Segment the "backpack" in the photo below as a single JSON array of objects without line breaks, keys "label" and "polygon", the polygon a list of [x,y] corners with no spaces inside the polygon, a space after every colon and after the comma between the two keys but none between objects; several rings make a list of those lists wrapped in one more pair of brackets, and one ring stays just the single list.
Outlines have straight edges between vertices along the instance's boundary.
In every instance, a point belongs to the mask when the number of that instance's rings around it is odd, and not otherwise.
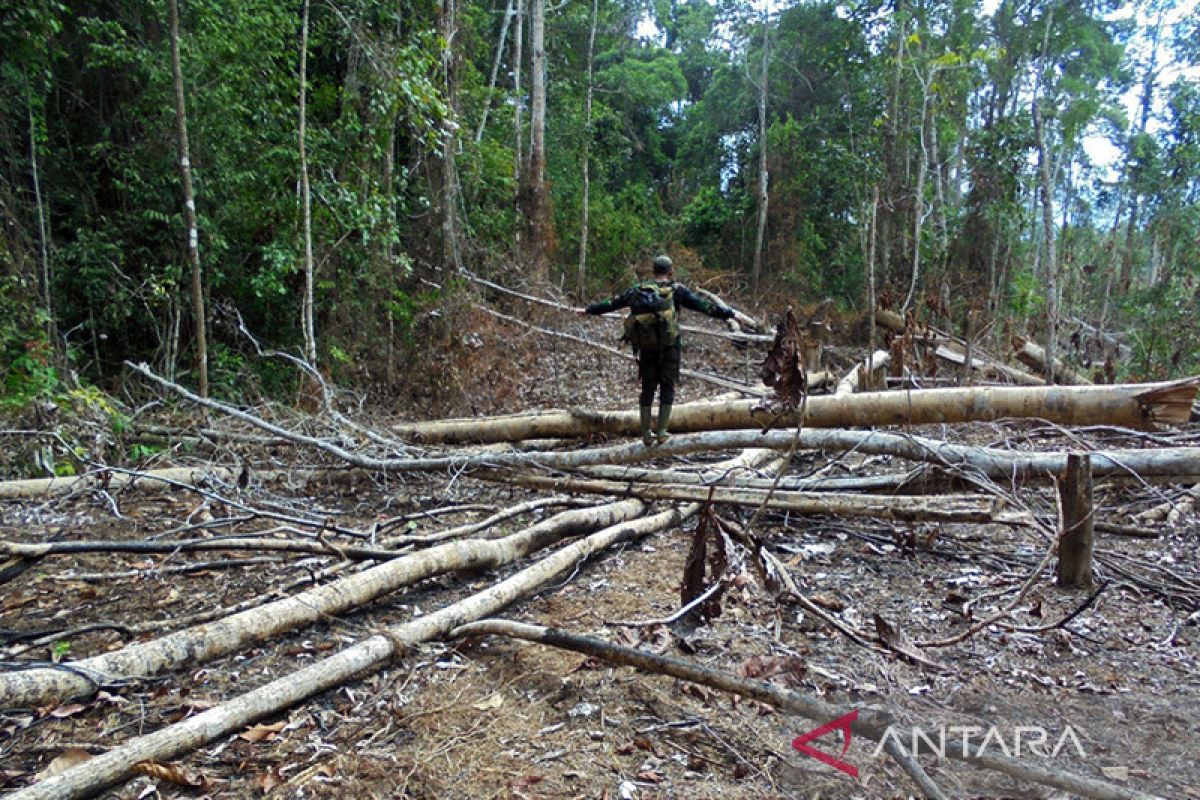
[{"label": "backpack", "polygon": [[674,283],[660,284],[654,280],[637,285],[635,299],[630,305],[630,313],[625,322],[625,332],[623,339],[636,350],[657,350],[673,346],[679,341],[679,330],[673,293]]}]

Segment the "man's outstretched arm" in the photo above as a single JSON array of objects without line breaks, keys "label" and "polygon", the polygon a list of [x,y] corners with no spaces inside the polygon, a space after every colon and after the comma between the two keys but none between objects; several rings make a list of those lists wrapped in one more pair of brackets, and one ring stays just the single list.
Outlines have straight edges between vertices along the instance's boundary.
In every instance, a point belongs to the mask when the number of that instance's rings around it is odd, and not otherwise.
[{"label": "man's outstretched arm", "polygon": [[685,287],[680,285],[676,285],[674,294],[680,305],[718,319],[726,320],[731,319],[735,316],[735,312],[730,308],[719,303],[712,302],[695,294]]}]

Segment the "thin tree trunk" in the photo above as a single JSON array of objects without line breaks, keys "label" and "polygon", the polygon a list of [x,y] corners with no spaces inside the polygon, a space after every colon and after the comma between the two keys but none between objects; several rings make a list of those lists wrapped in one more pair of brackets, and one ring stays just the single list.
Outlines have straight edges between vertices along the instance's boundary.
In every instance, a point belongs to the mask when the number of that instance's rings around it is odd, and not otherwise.
[{"label": "thin tree trunk", "polygon": [[38,222],[39,238],[40,269],[38,282],[45,319],[47,342],[57,351],[57,337],[54,320],[51,289],[51,269],[49,253],[49,231],[46,211],[41,189],[38,153],[38,132],[33,110],[32,93],[32,85],[27,81],[28,88],[27,101],[28,127],[29,131],[31,175],[34,192]]},{"label": "thin tree trunk", "polygon": [[761,278],[764,242],[768,216],[768,124],[767,113],[769,62],[769,13],[770,5],[768,1],[764,6],[763,15],[762,61],[758,88],[759,160],[757,196],[757,220],[752,278],[752,290],[757,293]]},{"label": "thin tree trunk", "polygon": [[578,290],[581,297],[585,295],[586,285],[586,269],[590,214],[590,149],[593,135],[592,122],[594,83],[594,48],[598,17],[598,0],[592,0],[592,18],[589,36],[587,59],[587,86],[585,98],[585,114],[584,137],[582,160],[582,204],[578,269]]},{"label": "thin tree trunk", "polygon": [[196,360],[199,393],[201,397],[208,397],[208,372],[206,318],[202,271],[198,243],[198,230],[196,208],[192,186],[183,78],[180,53],[179,17],[177,0],[168,0],[172,68],[174,85],[179,167],[184,195],[184,215],[186,230],[186,246],[191,268],[191,283],[192,305],[197,353]]},{"label": "thin tree trunk", "polygon": [[457,128],[457,85],[454,48],[457,35],[457,0],[442,0],[439,21],[439,31],[443,39],[442,64],[449,118],[444,125],[442,136],[442,265],[444,270],[462,271],[461,255],[459,247],[458,184],[456,157],[458,143]]},{"label": "thin tree trunk", "polygon": [[523,135],[522,110],[524,100],[521,89],[521,74],[523,63],[524,25],[524,0],[516,0],[516,26],[513,43],[514,139],[513,143],[514,157],[514,182],[517,188],[514,200],[517,221],[514,232],[514,238],[516,254],[519,258],[523,251],[523,230],[525,223],[523,219],[524,210],[522,205],[523,187],[527,178],[523,154]]},{"label": "thin tree trunk", "polygon": [[[927,136],[931,90],[928,85],[923,85],[923,98],[920,122],[918,128],[920,149],[918,155],[918,171],[913,203],[913,222],[912,263],[910,285],[901,309],[902,314],[909,309],[913,300],[920,275],[922,233],[925,214],[924,207],[924,194],[929,162]],[[934,79],[931,73],[929,83]]]},{"label": "thin tree trunk", "polygon": [[548,271],[551,243],[550,207],[545,182],[546,72],[545,45],[545,0],[532,0],[531,15],[531,97],[530,101],[531,127],[529,170],[528,178],[530,207],[529,212],[531,227],[531,274],[537,280],[545,279]]},{"label": "thin tree trunk", "polygon": [[1049,168],[1049,160],[1046,147],[1044,125],[1039,99],[1035,98],[1032,105],[1032,111],[1040,177],[1039,186],[1042,211],[1042,229],[1045,245],[1045,265],[1048,325],[1046,352],[1047,379],[1052,384],[1058,380],[1054,370],[1059,310],[1059,301],[1052,181]]},{"label": "thin tree trunk", "polygon": [[302,313],[302,323],[305,358],[313,366],[317,366],[317,355],[314,318],[314,265],[312,241],[311,201],[306,148],[307,53],[309,30],[309,0],[304,0],[302,10],[301,46],[299,72],[299,107],[298,144],[301,174],[301,184],[303,211],[304,261],[304,293]]},{"label": "thin tree trunk", "polygon": [[492,99],[494,94],[508,30],[515,12],[515,0],[507,0],[506,8],[489,78],[482,115],[475,136],[475,143],[481,142],[488,120]]}]

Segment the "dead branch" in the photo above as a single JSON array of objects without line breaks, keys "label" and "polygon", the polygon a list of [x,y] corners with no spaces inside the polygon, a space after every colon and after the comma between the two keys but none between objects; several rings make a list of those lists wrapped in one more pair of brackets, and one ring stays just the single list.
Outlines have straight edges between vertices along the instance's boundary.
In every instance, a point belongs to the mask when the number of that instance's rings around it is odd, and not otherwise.
[{"label": "dead branch", "polygon": [[[677,658],[654,654],[555,629],[504,620],[483,620],[456,628],[448,634],[453,638],[490,635],[508,636],[576,652],[613,663],[633,667],[648,673],[665,675],[752,699],[812,720],[821,722],[843,718],[849,711],[765,682],[744,678]],[[1028,781],[1054,787],[1086,797],[1101,800],[1162,800],[1135,790],[1058,769],[1031,764],[1016,758],[972,751],[968,743],[947,741],[946,753],[948,757]],[[851,727],[854,733],[874,741],[896,738],[887,734],[893,720],[887,715],[868,710],[860,710]]]},{"label": "dead branch", "polygon": [[874,352],[866,361],[856,365],[844,376],[840,379],[834,392],[834,396],[842,396],[855,393],[863,386],[872,386],[877,385],[874,379],[873,372],[887,367],[891,360],[891,356],[889,352],[882,350]]},{"label": "dead branch", "polygon": [[400,587],[437,574],[465,569],[489,568],[514,561],[570,535],[609,526],[642,512],[644,505],[635,499],[598,507],[564,512],[504,539],[451,542],[397,559],[320,587],[209,623],[172,633],[160,639],[133,644],[116,651],[55,666],[0,672],[0,709],[36,705],[90,695],[103,686],[150,676],[212,659],[294,629],[365,604]]},{"label": "dead branch", "polygon": [[699,510],[695,505],[679,509],[670,509],[654,515],[608,527],[566,547],[485,590],[439,610],[385,630],[342,651],[203,712],[155,732],[131,740],[89,760],[8,796],[10,800],[70,800],[87,797],[131,777],[135,763],[149,760],[165,762],[324,691],[377,670],[396,657],[403,657],[414,644],[445,636],[449,631],[499,610],[577,568],[580,562],[615,544],[648,535],[678,524]]}]

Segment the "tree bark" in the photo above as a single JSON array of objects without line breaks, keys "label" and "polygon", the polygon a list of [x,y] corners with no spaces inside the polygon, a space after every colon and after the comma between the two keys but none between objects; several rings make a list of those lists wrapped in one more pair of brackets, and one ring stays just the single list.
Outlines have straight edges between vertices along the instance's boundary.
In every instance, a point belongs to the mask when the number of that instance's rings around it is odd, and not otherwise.
[{"label": "tree bark", "polygon": [[697,504],[609,527],[564,548],[492,587],[437,611],[391,627],[336,654],[159,731],[136,738],[61,773],[9,795],[8,800],[71,800],[88,797],[133,775],[133,765],[146,760],[165,762],[258,720],[281,711],[319,693],[375,671],[416,644],[438,638],[467,623],[489,615],[577,569],[581,561],[617,543],[645,536],[680,523],[699,510]]},{"label": "tree bark", "polygon": [[1070,453],[1067,457],[1059,489],[1059,497],[1062,514],[1062,530],[1059,542],[1059,559],[1056,566],[1056,584],[1065,588],[1091,588],[1093,583],[1094,520],[1091,461],[1089,454]]},{"label": "tree bark", "polygon": [[298,149],[300,158],[304,249],[304,295],[302,309],[302,324],[305,358],[313,366],[317,366],[317,355],[314,316],[314,286],[315,282],[311,222],[311,195],[309,181],[306,145],[307,56],[309,29],[309,0],[304,0],[302,8],[301,44],[299,71],[299,98]]},{"label": "tree bark", "polygon": [[1053,371],[1048,362],[1051,357],[1049,352],[1031,340],[1018,336],[1013,336],[1013,349],[1018,360],[1050,377],[1052,373],[1058,383],[1078,385],[1092,385],[1093,383],[1087,376],[1069,366],[1059,358],[1054,358]]},{"label": "tree bark", "polygon": [[485,102],[479,125],[474,139],[477,144],[481,142],[488,120],[492,100],[509,27],[515,14],[515,0],[507,0],[505,12],[489,77],[488,87],[485,96]]},{"label": "tree bark", "polygon": [[[1038,418],[1064,425],[1108,424],[1147,429],[1160,424],[1182,424],[1188,421],[1200,377],[1176,382],[1095,386],[989,387],[947,388],[914,391],[861,393],[842,397],[810,396],[803,422],[806,428],[865,427],[989,421],[1004,418]],[[399,436],[428,443],[500,442],[534,438],[558,438],[602,433],[633,435],[640,429],[637,411],[596,411],[550,410],[535,413],[485,418],[456,419],[398,425],[392,431]],[[756,401],[733,401],[688,403],[675,406],[671,430],[681,432],[797,425],[801,421],[797,412],[775,415],[756,407]]]},{"label": "tree bark", "polygon": [[580,232],[580,242],[578,264],[578,291],[580,297],[584,297],[586,290],[586,272],[590,214],[590,150],[593,136],[592,125],[594,82],[594,48],[598,17],[598,0],[592,0],[592,16],[589,36],[587,58],[587,85],[585,99],[584,141],[582,159],[582,201]]},{"label": "tree bark", "polygon": [[192,184],[183,78],[180,53],[179,17],[177,0],[168,0],[170,31],[171,55],[174,88],[178,159],[184,197],[184,215],[186,230],[186,249],[191,267],[191,287],[196,345],[196,364],[200,397],[207,397],[209,392],[207,349],[206,319],[201,262],[199,253],[197,216]]},{"label": "tree bark", "polygon": [[757,293],[760,285],[764,244],[768,215],[768,190],[769,176],[767,167],[768,159],[768,124],[767,113],[769,62],[769,11],[770,5],[769,0],[764,5],[762,20],[763,33],[762,40],[762,61],[758,86],[759,160],[756,198],[757,202],[757,219],[752,278],[752,290]]},{"label": "tree bark", "polygon": [[823,514],[893,520],[985,523],[1016,520],[1002,517],[1003,505],[997,498],[985,495],[897,496],[874,496],[828,492],[777,491],[728,487],[651,484],[634,485],[621,481],[588,480],[499,471],[480,471],[476,477],[543,489],[617,496],[633,496],[649,500],[708,502],[811,514]]},{"label": "tree bark", "polygon": [[546,156],[545,150],[546,101],[545,18],[545,0],[531,0],[531,79],[530,120],[531,130],[528,184],[530,205],[529,212],[531,228],[531,275],[537,281],[544,280],[547,276],[552,245],[552,224],[550,216],[550,204],[545,181]]},{"label": "tree bark", "polygon": [[38,668],[0,672],[0,709],[43,705],[88,696],[108,684],[152,676],[210,660],[367,603],[387,593],[433,575],[467,569],[486,569],[515,561],[566,536],[625,522],[645,508],[638,500],[627,500],[595,508],[566,511],[504,539],[450,542],[376,566],[329,584],[213,622],[176,632],[156,640],[129,645],[121,650],[67,663],[63,668]]},{"label": "tree bark", "polygon": [[887,351],[881,350],[871,354],[865,362],[855,365],[837,384],[834,395],[841,396],[854,393],[864,386],[871,387],[876,385],[874,370],[885,368],[890,362],[891,356]]}]

